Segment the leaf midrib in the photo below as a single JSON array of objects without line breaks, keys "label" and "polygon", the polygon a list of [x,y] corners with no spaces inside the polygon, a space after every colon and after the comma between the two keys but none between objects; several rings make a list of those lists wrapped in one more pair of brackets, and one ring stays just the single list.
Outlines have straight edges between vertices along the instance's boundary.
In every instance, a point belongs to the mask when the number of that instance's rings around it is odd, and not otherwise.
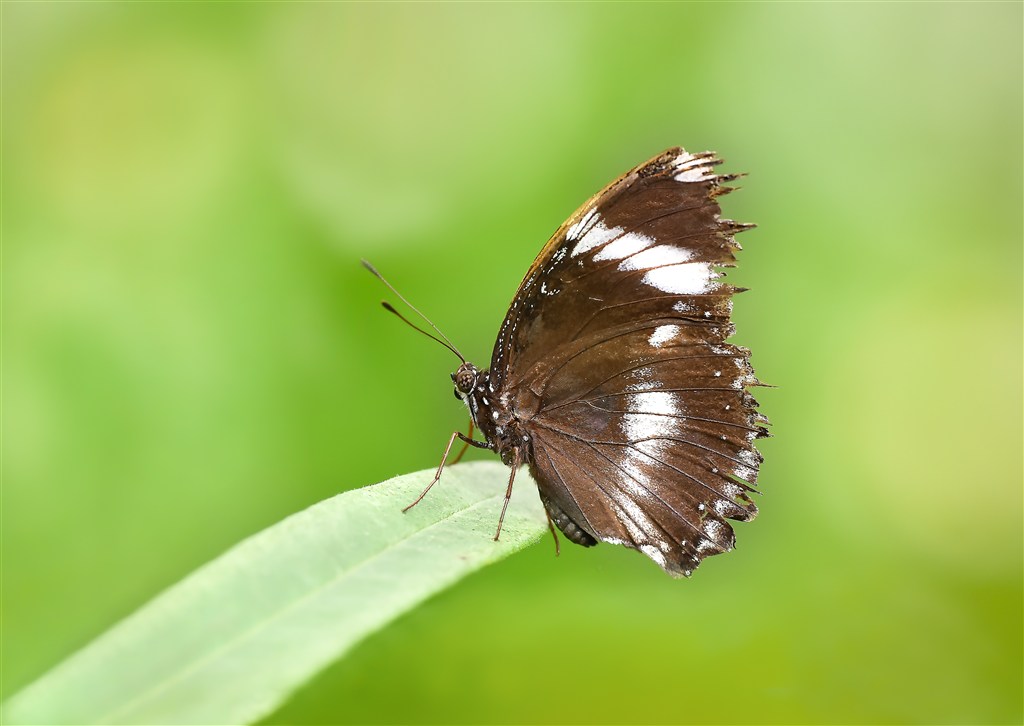
[{"label": "leaf midrib", "polygon": [[402,545],[422,535],[435,527],[460,517],[470,511],[504,495],[500,494],[487,497],[460,509],[455,510],[451,515],[417,530],[410,536],[392,543],[371,556],[348,568],[337,573],[329,579],[274,612],[269,616],[253,624],[208,653],[203,657],[193,661],[169,677],[122,705],[105,713],[96,719],[96,723],[109,723],[140,704],[181,681],[233,646],[249,639],[269,624],[306,602],[322,591],[333,586],[346,577],[397,547]]}]

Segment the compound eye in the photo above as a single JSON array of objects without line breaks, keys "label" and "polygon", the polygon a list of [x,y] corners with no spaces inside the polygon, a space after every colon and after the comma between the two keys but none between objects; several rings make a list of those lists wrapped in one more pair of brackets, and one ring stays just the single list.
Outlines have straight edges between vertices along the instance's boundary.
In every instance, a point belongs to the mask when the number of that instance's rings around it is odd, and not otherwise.
[{"label": "compound eye", "polygon": [[461,401],[462,397],[458,389],[453,389],[453,393],[455,398]]},{"label": "compound eye", "polygon": [[455,382],[457,387],[464,393],[469,393],[473,388],[475,381],[475,375],[468,370],[460,370],[456,375]]}]

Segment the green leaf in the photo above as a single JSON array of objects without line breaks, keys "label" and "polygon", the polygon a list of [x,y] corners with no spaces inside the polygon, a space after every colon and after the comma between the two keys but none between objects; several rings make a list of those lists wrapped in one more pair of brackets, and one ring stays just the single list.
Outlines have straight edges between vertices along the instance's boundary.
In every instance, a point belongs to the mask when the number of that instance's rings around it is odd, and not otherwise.
[{"label": "green leaf", "polygon": [[6,702],[2,711],[2,723],[250,723],[272,711],[295,690],[362,639],[432,595],[487,564],[503,558],[537,540],[546,531],[545,517],[534,487],[525,470],[519,474],[499,542],[492,541],[510,470],[496,463],[468,463],[451,468],[423,501],[403,516],[400,508],[413,500],[434,475],[432,470],[401,476],[376,485],[338,495],[294,515],[245,540],[184,579]]}]

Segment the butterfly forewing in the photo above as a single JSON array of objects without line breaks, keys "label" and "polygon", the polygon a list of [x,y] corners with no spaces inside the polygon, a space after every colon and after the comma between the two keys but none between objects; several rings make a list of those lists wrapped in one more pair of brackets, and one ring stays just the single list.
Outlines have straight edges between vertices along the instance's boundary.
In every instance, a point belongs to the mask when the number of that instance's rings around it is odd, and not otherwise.
[{"label": "butterfly forewing", "polygon": [[531,440],[530,466],[548,508],[562,529],[565,520],[596,539],[628,545],[645,553],[672,574],[690,574],[703,557],[731,549],[735,537],[726,519],[748,520],[757,514],[746,494],[755,482],[761,458],[752,442],[766,433],[747,387],[757,384],[746,350],[726,342],[734,330],[730,321],[732,287],[722,282],[721,268],[735,264],[733,234],[747,227],[720,218],[717,198],[727,189],[713,168],[720,162],[710,153],[692,155],[673,148],[626,174],[589,201],[559,229],[529,270],[502,326],[492,359],[491,382],[498,398],[516,412]]}]

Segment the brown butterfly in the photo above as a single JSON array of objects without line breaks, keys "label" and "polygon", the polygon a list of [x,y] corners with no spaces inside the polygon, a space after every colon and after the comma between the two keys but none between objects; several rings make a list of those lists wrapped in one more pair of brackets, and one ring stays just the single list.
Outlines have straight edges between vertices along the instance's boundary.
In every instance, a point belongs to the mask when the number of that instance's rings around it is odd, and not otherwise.
[{"label": "brown butterfly", "polygon": [[[586,202],[554,234],[529,269],[500,328],[489,369],[479,369],[446,344],[464,362],[452,376],[456,394],[472,414],[470,435],[453,432],[436,476],[412,506],[419,502],[439,478],[455,439],[496,452],[512,471],[495,539],[497,540],[518,467],[528,465],[549,518],[572,542],[589,547],[601,540],[642,551],[673,576],[689,576],[705,557],[733,549],[736,538],[727,520],[752,520],[758,511],[750,499],[762,459],[753,442],[769,434],[748,387],[758,385],[745,348],[730,344],[732,295],[741,290],[721,282],[721,268],[735,266],[736,234],[754,226],[720,218],[717,198],[733,189],[723,185],[739,175],[716,175],[713,168],[722,162],[711,152],[692,154],[674,147],[629,171]],[[472,425],[481,431],[485,441],[472,439]]]}]

